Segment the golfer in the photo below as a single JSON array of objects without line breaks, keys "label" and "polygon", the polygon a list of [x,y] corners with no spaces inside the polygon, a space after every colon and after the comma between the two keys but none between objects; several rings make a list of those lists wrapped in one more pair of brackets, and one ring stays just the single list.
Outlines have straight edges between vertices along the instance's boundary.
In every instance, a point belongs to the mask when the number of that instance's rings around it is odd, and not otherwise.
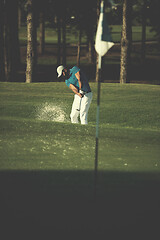
[{"label": "golfer", "polygon": [[57,68],[58,78],[64,75],[66,85],[75,93],[70,116],[72,124],[73,123],[79,123],[79,115],[80,117],[81,124],[88,124],[87,118],[88,116],[88,112],[92,99],[92,94],[91,89],[89,85],[88,80],[85,74],[76,66],[70,69],[67,68],[62,65],[61,65]]}]

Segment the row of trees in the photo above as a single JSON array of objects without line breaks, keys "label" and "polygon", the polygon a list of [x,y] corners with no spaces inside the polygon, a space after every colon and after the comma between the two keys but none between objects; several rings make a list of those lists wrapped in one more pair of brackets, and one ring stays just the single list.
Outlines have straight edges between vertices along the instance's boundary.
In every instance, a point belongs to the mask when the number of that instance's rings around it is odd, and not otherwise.
[{"label": "row of trees", "polygon": [[[20,61],[20,49],[18,33],[18,27],[20,24],[20,20],[26,21],[27,25],[27,41],[26,78],[26,82],[33,82],[36,73],[37,59],[37,27],[40,26],[40,33],[39,50],[42,55],[44,53],[45,45],[45,21],[57,28],[57,34],[58,38],[57,47],[57,65],[62,64],[66,65],[66,27],[69,26],[75,25],[79,32],[78,44],[77,63],[79,66],[80,62],[81,38],[83,33],[87,36],[88,56],[90,62],[94,63],[96,59],[94,48],[94,37],[97,25],[98,15],[99,17],[100,0],[87,0],[89,1],[82,0],[78,1],[74,0],[16,0],[12,1],[8,0],[0,0],[0,81],[11,81],[15,80]],[[158,0],[115,0],[114,2],[111,0],[105,0],[110,24],[113,23],[122,23],[121,54],[121,63],[120,82],[123,83],[127,81],[128,77],[128,71],[130,63],[130,59],[132,40],[132,34],[131,30],[132,22],[132,16],[136,15],[136,21],[141,22],[143,27],[142,36],[143,41],[142,48],[143,57],[145,57],[145,29],[148,19],[152,24],[157,32],[157,37],[160,38],[159,27],[159,22],[155,22],[156,16],[159,16],[158,5]],[[154,17],[150,12],[156,11]],[[139,11],[144,14],[139,15]],[[98,79],[97,74],[95,79]]]}]

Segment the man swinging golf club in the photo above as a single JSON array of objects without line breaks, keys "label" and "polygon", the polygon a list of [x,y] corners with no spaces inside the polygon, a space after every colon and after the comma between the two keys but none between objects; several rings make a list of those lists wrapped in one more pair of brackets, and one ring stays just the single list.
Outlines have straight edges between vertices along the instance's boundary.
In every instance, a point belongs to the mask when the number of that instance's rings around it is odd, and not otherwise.
[{"label": "man swinging golf club", "polygon": [[73,123],[79,123],[78,119],[80,115],[80,118],[81,124],[88,124],[87,118],[88,116],[88,112],[92,99],[92,94],[91,89],[89,85],[88,80],[85,74],[76,66],[70,69],[67,68],[62,65],[61,65],[57,68],[58,78],[64,75],[66,85],[75,93],[70,116],[72,124]]}]

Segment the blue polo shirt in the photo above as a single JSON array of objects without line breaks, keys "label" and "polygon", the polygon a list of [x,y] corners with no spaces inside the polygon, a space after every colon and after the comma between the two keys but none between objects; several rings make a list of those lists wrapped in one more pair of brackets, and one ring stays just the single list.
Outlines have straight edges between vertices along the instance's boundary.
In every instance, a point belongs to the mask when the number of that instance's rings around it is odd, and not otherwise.
[{"label": "blue polo shirt", "polygon": [[82,84],[81,90],[85,91],[86,92],[90,92],[91,90],[89,85],[88,80],[85,74],[76,66],[75,66],[71,69],[70,70],[70,75],[69,79],[65,80],[66,85],[69,87],[71,83],[73,85],[79,90],[79,85],[78,80],[75,75],[76,73],[80,71],[80,75]]}]

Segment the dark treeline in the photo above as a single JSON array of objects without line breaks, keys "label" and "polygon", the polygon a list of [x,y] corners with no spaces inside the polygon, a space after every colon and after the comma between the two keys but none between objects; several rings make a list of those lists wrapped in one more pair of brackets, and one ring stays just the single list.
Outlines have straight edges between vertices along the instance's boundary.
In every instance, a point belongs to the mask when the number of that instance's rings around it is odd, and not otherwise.
[{"label": "dark treeline", "polygon": [[[66,47],[67,43],[66,38],[66,29],[74,27],[75,25],[78,33],[77,52],[77,65],[80,65],[81,47],[81,40],[83,35],[86,35],[87,42],[88,62],[96,65],[97,57],[94,48],[94,38],[97,26],[97,22],[99,14],[100,4],[101,0],[40,0],[42,1],[36,0],[0,0],[0,81],[16,81],[17,73],[21,62],[20,55],[20,47],[18,33],[19,27],[23,24],[25,24],[27,29],[26,64],[26,82],[33,82],[36,75],[37,59],[37,26],[40,30],[39,43],[39,53],[44,55],[45,47],[45,25],[46,21],[49,26],[57,29],[57,34],[58,38],[57,45],[57,65],[62,64],[67,65],[67,54]],[[123,24],[122,30],[121,49],[121,71],[120,78],[122,83],[126,82],[128,77],[128,67],[130,64],[130,59],[132,40],[132,35],[131,28],[132,24],[141,24],[143,28],[142,45],[142,59],[145,59],[145,28],[147,24],[153,26],[157,33],[157,39],[160,39],[159,25],[160,21],[158,21],[159,15],[159,0],[140,0],[136,1],[124,0],[117,1],[105,0],[108,22],[113,25],[116,24]]]}]

